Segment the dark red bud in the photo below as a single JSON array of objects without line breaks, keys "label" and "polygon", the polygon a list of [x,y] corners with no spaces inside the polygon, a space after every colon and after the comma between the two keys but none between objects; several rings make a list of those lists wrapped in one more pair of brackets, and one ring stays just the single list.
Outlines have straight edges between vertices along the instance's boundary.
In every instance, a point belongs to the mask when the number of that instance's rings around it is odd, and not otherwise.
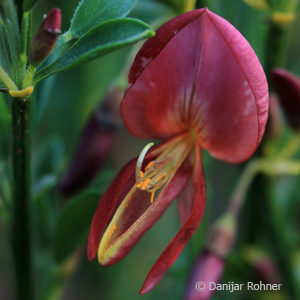
[{"label": "dark red bud", "polygon": [[59,193],[65,196],[69,196],[77,192],[89,184],[98,174],[105,161],[114,139],[116,123],[118,123],[119,103],[121,99],[121,92],[113,87],[107,94],[104,100],[92,115],[83,130],[78,143],[77,149],[65,173],[61,179],[59,185]]},{"label": "dark red bud", "polygon": [[270,96],[269,101],[270,104],[269,109],[268,129],[266,132],[269,136],[270,138],[274,139],[278,138],[281,134],[281,133],[283,126],[283,118],[282,111],[280,105],[276,96],[275,96],[273,92]]},{"label": "dark red bud", "polygon": [[269,256],[259,249],[255,247],[247,247],[244,251],[244,256],[248,263],[252,266],[255,273],[258,278],[259,279],[264,282],[267,283],[273,284],[277,284],[282,282],[281,277],[277,269],[275,264]]},{"label": "dark red bud", "polygon": [[219,283],[224,267],[224,261],[220,258],[214,254],[208,251],[204,251],[199,255],[194,264],[188,280],[184,300],[207,300],[211,298],[215,291],[214,289],[210,289],[210,282]]},{"label": "dark red bud", "polygon": [[50,11],[50,12],[46,17],[43,22],[42,27],[44,31],[56,34],[60,34],[61,22],[61,13],[60,9],[56,8],[55,8]]},{"label": "dark red bud", "polygon": [[231,249],[233,243],[235,239],[236,231],[236,224],[235,217],[230,214],[226,214],[221,217],[216,223],[213,228],[206,244],[209,250],[216,255],[220,257],[225,258]]},{"label": "dark red bud", "polygon": [[300,130],[300,79],[293,74],[285,70],[281,69],[274,69],[271,73],[271,78],[273,86],[279,97],[282,106],[288,120],[292,128],[296,130]]},{"label": "dark red bud", "polygon": [[236,223],[235,216],[229,213],[226,213],[218,219],[213,228],[206,244],[206,249],[200,254],[195,263],[190,274],[185,295],[185,300],[207,300],[211,298],[215,291],[215,289],[210,289],[210,284],[213,283],[217,284],[219,282],[223,272],[224,266],[224,261],[230,251],[235,238],[236,228]]},{"label": "dark red bud", "polygon": [[36,67],[41,64],[44,59],[50,55],[56,44],[58,37],[60,33],[61,23],[61,11],[57,8],[53,8],[50,12],[45,18],[37,33],[33,38],[30,47],[29,56],[29,60],[30,64]]},{"label": "dark red bud", "polygon": [[279,275],[275,265],[274,262],[268,259],[264,260],[263,259],[259,261],[258,261],[254,267],[255,272],[258,278],[262,280],[263,282],[273,284],[277,284],[281,282],[282,282]]}]

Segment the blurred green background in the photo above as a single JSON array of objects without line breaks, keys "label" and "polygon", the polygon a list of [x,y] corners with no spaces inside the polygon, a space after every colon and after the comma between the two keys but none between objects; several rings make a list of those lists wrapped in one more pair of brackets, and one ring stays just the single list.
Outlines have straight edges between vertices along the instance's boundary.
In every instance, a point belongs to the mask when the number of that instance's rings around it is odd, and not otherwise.
[{"label": "blurred green background", "polygon": [[[68,300],[79,300],[102,299],[109,300],[132,299],[160,299],[171,300],[182,299],[186,280],[191,263],[204,244],[207,229],[226,207],[242,166],[238,165],[231,165],[215,160],[205,153],[205,167],[208,193],[205,217],[199,229],[174,265],[167,273],[155,289],[143,296],[137,294],[147,273],[159,255],[178,230],[180,225],[175,202],[157,223],[141,240],[126,258],[113,267],[101,267],[95,259],[91,264],[86,257],[86,242],[78,251],[76,258],[80,262],[66,282],[63,299]],[[71,70],[63,72],[46,80],[52,81],[46,94],[48,99],[43,113],[40,118],[33,142],[33,163],[43,176],[51,169],[57,169],[59,175],[66,166],[73,152],[82,129],[90,114],[100,101],[107,89],[123,71],[129,55],[137,45],[115,52]],[[266,13],[249,8],[242,0],[210,0],[209,8],[229,21],[247,38],[263,64],[264,42],[266,27]],[[38,262],[35,272],[39,285],[47,285],[48,279],[43,270],[49,266],[46,256],[50,242],[47,235],[51,233],[51,227],[57,207],[49,209],[54,198],[58,197],[54,191],[35,204],[39,219],[33,221],[39,226],[33,230],[40,232],[40,240],[35,242],[40,246],[35,258]],[[115,139],[112,151],[105,168],[110,170],[115,174],[125,162],[139,153],[146,142],[133,138],[125,129],[120,128]],[[13,266],[9,238],[0,222],[0,299],[13,299]],[[171,8],[159,1],[149,0],[140,0],[130,15],[155,25],[162,17],[166,20],[176,14]],[[34,11],[34,28],[38,27],[44,14],[54,7],[61,8],[63,19],[63,29],[67,28],[78,0],[45,0],[39,2]],[[299,57],[300,39],[299,30],[300,20],[299,13],[289,38],[287,68],[300,76],[300,61]],[[235,251],[227,263],[224,282],[252,279],[254,275]],[[288,197],[299,199],[299,176],[292,179],[281,178],[280,184],[276,183],[278,191],[275,195],[284,203]],[[213,299],[258,299],[255,293],[231,293],[221,292],[215,295]],[[247,221],[250,217],[251,210],[248,206],[243,213],[239,230],[239,236],[244,232],[248,232],[253,224]],[[101,190],[105,189],[110,184],[110,178],[102,177]],[[46,165],[38,165],[42,157],[48,157]],[[239,237],[236,249],[241,242],[245,237]],[[41,220],[46,224],[44,228],[39,227]],[[58,207],[64,207],[64,202],[60,201]]]}]

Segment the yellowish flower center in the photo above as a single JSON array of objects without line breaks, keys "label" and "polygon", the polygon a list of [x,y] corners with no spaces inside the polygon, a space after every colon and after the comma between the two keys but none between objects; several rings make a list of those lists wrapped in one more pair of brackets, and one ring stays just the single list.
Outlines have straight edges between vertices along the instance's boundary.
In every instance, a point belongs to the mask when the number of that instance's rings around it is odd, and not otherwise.
[{"label": "yellowish flower center", "polygon": [[150,202],[153,203],[155,200],[155,192],[169,182],[177,171],[188,157],[196,143],[197,139],[195,131],[191,131],[181,135],[162,145],[156,149],[153,149],[149,155],[147,160],[155,157],[155,159],[149,161],[144,168],[143,165],[144,160],[148,151],[155,143],[151,143],[145,146],[140,155],[137,161],[136,170],[136,182],[132,187],[123,200],[114,215],[102,238],[98,251],[98,260],[100,262],[108,257],[116,250],[113,246],[110,250],[109,247],[113,241],[125,231],[130,224],[129,223],[123,228],[123,218],[126,219],[127,212],[131,210],[132,200],[137,190],[145,191],[149,193]]},{"label": "yellowish flower center", "polygon": [[150,161],[142,171],[142,164],[145,156],[147,152],[153,144],[153,142],[145,146],[140,155],[137,163],[136,172],[136,188],[147,191],[147,192],[151,193],[150,202],[152,203],[154,200],[154,195],[157,190],[161,188],[164,184],[170,180],[178,169],[182,164],[189,154],[193,147],[195,143],[196,137],[193,132],[183,134],[169,142],[155,160]]}]

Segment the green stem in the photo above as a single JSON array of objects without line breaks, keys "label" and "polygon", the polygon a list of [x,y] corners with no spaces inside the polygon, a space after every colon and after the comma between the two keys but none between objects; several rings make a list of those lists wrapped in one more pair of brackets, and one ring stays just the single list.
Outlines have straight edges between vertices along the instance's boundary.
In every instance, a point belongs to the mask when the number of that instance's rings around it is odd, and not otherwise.
[{"label": "green stem", "polygon": [[293,266],[292,259],[295,253],[295,247],[293,246],[293,242],[289,237],[286,224],[286,220],[278,206],[272,197],[267,197],[266,203],[262,203],[261,210],[266,210],[269,212],[265,216],[265,225],[271,242],[272,242],[274,254],[276,255],[278,266],[282,274],[282,278],[284,286],[288,296],[292,300],[296,299],[300,299],[300,292],[299,287],[295,278],[293,275]]},{"label": "green stem", "polygon": [[[290,299],[300,299],[300,290],[295,279],[292,274],[293,266],[290,257],[292,257],[295,249],[292,242],[286,233],[285,219],[278,207],[271,197],[265,196],[266,201],[261,201],[260,205],[260,209],[263,213],[264,224],[275,248],[273,248],[277,258],[278,264],[283,275],[284,285]],[[300,161],[298,160],[275,161],[264,159],[258,159],[250,162],[244,170],[233,193],[232,199],[229,208],[229,213],[230,213],[236,216],[245,200],[247,191],[256,175],[261,172],[265,175],[273,176],[282,175],[300,175]]]},{"label": "green stem", "polygon": [[[288,238],[284,229],[284,219],[282,213],[278,208],[277,204],[270,198],[266,191],[269,182],[265,177],[261,176],[257,186],[259,187],[259,208],[261,213],[261,217],[267,230],[267,233],[270,238],[270,242],[274,245],[274,252],[276,256],[279,267],[283,275],[284,286],[290,299],[299,299],[299,290],[292,274],[293,268],[291,262],[292,250],[293,248]],[[275,67],[284,67],[286,58],[288,37],[290,27],[290,24],[282,24],[270,19],[266,41],[265,58],[265,71],[268,77],[269,77],[271,70]],[[279,171],[278,173],[285,171],[298,173],[297,166],[290,165],[286,163],[277,164],[277,170],[272,171]],[[288,150],[283,157],[293,149],[296,143],[292,143],[291,149]],[[265,169],[269,169],[273,166],[269,164]]]},{"label": "green stem", "polygon": [[[286,226],[286,219],[277,204],[268,193],[264,193],[264,201],[260,201],[260,211],[264,227],[273,246],[273,250],[276,257],[279,268],[282,274],[283,283],[289,299],[300,299],[299,288],[292,272],[293,268],[291,259],[295,251],[293,242],[288,235],[288,229]],[[283,175],[300,175],[300,162],[296,160],[276,161],[266,160],[261,162],[260,167],[261,170],[264,174],[272,176]],[[270,184],[264,177],[264,182],[266,186]]]},{"label": "green stem", "polygon": [[187,12],[192,10],[195,9],[196,1],[197,0],[185,0],[183,10],[183,12]]},{"label": "green stem", "polygon": [[30,13],[26,12],[28,13],[24,13],[22,23],[22,30],[21,34],[22,42],[22,48],[21,52],[20,59],[22,66],[22,68],[24,71],[25,74],[27,59],[27,49],[28,37],[29,29]]},{"label": "green stem", "polygon": [[31,179],[30,156],[31,149],[30,136],[30,98],[12,98],[12,105],[13,139],[13,145],[12,149],[13,153],[13,184],[12,188],[13,192],[14,214],[13,219],[13,234],[12,232],[15,264],[16,278],[17,299],[28,300],[34,299],[34,293],[32,272],[31,265],[31,250],[30,227],[30,219]]},{"label": "green stem", "polygon": [[271,176],[280,176],[285,175],[296,176],[300,174],[300,161],[298,160],[282,160],[278,161],[270,160],[261,160],[260,165],[260,170],[263,174]]},{"label": "green stem", "polygon": [[246,198],[246,194],[254,178],[257,174],[259,171],[260,161],[258,160],[252,160],[245,168],[233,192],[229,208],[229,212],[236,216],[239,212],[240,209]]},{"label": "green stem", "polygon": [[228,209],[233,215],[237,215],[246,198],[246,194],[255,177],[259,173],[263,173],[264,175],[273,176],[291,175],[292,176],[300,175],[300,160],[284,160],[276,161],[264,159],[254,159],[248,163],[239,179],[235,188],[232,195],[230,204]]},{"label": "green stem", "polygon": [[208,7],[209,9],[210,4],[210,0],[198,0],[197,2],[197,6],[196,4],[197,8],[205,7]]},{"label": "green stem", "polygon": [[15,0],[17,12],[18,17],[18,21],[20,28],[22,23],[23,10],[24,0]]},{"label": "green stem", "polygon": [[23,88],[25,88],[29,86],[31,86],[33,77],[35,72],[36,68],[30,64],[27,70],[24,80],[23,84]]},{"label": "green stem", "polygon": [[289,142],[282,150],[277,156],[277,157],[281,159],[286,158],[293,157],[291,156],[295,155],[300,147],[300,134],[298,133],[294,133],[292,137]]},{"label": "green stem", "polygon": [[265,62],[265,71],[268,77],[271,70],[275,67],[283,67],[285,64],[287,49],[288,33],[291,25],[283,24],[279,24],[271,20],[270,21],[266,39]]}]

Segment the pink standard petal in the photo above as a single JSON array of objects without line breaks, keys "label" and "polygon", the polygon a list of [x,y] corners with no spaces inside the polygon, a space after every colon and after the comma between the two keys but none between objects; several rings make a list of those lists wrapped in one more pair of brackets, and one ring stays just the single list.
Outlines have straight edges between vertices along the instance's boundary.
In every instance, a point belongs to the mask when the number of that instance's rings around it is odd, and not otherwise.
[{"label": "pink standard petal", "polygon": [[[264,72],[253,50],[249,44],[243,37],[230,23],[206,9],[201,9],[184,14],[165,24],[158,30],[157,35],[146,43],[137,56],[130,73],[130,85],[126,93],[121,106],[122,114],[126,127],[135,135],[143,138],[156,138],[165,139],[191,128],[195,129],[198,133],[200,142],[214,156],[230,162],[239,162],[248,158],[255,150],[262,137],[267,119],[268,101],[268,87]],[[175,30],[174,24],[179,24]]]},{"label": "pink standard petal", "polygon": [[203,15],[204,10],[196,10],[177,17],[164,24],[157,32],[155,36],[147,41],[137,55],[129,74],[129,85],[124,98],[121,104],[121,111],[124,122],[130,132],[135,135],[142,138],[154,138],[163,139],[168,138],[181,132],[188,129],[188,125],[181,121],[181,112],[188,100],[194,75],[197,52],[202,45],[201,33],[204,19],[200,18],[196,19],[199,15]]},{"label": "pink standard petal", "polygon": [[193,209],[189,217],[185,223],[155,263],[148,274],[140,291],[140,294],[144,294],[150,291],[158,283],[165,273],[172,265],[178,257],[189,240],[199,226],[201,222],[205,208],[206,190],[205,181],[201,163],[200,151],[198,148],[196,152],[195,166],[193,174],[193,179],[194,193],[195,201]]},{"label": "pink standard petal", "polygon": [[193,118],[197,120],[196,98],[203,99],[199,107],[200,124],[203,126],[201,132],[203,147],[216,157],[229,162],[236,163],[248,159],[256,149],[263,135],[268,115],[269,98],[267,81],[262,67],[254,51],[244,37],[226,20],[208,11],[207,15],[205,48],[203,52],[203,64],[198,77],[198,84],[196,88],[193,109]]}]

